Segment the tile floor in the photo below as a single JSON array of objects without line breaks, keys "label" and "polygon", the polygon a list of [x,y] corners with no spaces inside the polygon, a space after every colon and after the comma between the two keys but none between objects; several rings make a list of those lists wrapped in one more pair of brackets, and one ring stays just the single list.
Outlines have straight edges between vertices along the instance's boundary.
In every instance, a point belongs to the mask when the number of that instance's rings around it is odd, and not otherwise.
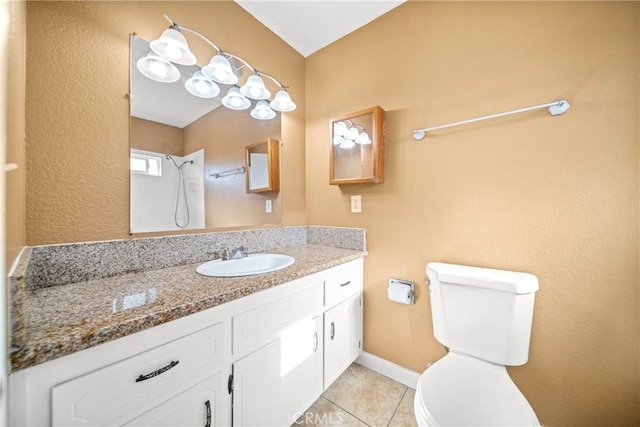
[{"label": "tile floor", "polygon": [[414,416],[413,408],[414,390],[385,376],[358,364],[354,363],[336,380],[314,404],[295,422],[292,426],[361,426],[382,427],[417,426]]}]

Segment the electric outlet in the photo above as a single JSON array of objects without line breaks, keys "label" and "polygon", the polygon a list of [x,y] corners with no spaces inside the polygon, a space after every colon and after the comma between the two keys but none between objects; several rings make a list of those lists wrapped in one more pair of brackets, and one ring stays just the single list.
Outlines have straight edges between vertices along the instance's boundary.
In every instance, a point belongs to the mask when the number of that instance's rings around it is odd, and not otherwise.
[{"label": "electric outlet", "polygon": [[355,196],[351,196],[351,212],[354,213],[361,213],[362,211],[361,200],[361,196],[359,195],[353,195]]},{"label": "electric outlet", "polygon": [[265,207],[265,212],[268,213],[272,213],[272,200],[266,200]]}]

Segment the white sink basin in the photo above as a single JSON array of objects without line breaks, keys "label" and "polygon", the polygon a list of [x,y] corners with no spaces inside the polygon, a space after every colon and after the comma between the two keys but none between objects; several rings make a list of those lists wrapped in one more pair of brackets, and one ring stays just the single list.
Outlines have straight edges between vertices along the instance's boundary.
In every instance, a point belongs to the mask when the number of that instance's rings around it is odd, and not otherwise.
[{"label": "white sink basin", "polygon": [[275,254],[251,254],[246,257],[224,261],[219,259],[209,261],[200,265],[196,269],[197,273],[205,276],[216,277],[232,277],[247,276],[267,273],[279,270],[292,265],[296,260],[292,257],[287,255]]}]

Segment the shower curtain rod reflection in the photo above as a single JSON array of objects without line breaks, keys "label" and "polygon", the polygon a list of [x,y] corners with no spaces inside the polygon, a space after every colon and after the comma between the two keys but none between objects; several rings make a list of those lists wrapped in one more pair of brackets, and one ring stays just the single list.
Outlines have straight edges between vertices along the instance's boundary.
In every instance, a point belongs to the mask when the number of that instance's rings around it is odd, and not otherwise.
[{"label": "shower curtain rod reflection", "polygon": [[560,99],[555,101],[548,103],[495,114],[475,118],[446,124],[427,128],[418,129],[413,132],[413,138],[416,140],[422,140],[426,136],[427,132],[440,129],[486,120],[525,112],[546,108],[550,115],[555,116],[565,113],[570,108],[570,103],[564,99]]},{"label": "shower curtain rod reflection", "polygon": [[246,170],[246,169],[243,165],[243,167],[233,169],[220,172],[216,173],[211,173],[210,176],[216,179],[223,177],[229,176],[235,174],[244,174]]}]

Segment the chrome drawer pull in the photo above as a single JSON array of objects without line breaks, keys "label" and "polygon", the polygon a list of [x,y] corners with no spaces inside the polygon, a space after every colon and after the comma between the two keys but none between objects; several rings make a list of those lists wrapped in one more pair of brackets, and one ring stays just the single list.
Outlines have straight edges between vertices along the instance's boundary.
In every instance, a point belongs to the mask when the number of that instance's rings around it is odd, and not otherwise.
[{"label": "chrome drawer pull", "polygon": [[211,405],[209,400],[208,399],[205,403],[206,418],[206,422],[205,427],[211,427]]},{"label": "chrome drawer pull", "polygon": [[148,374],[144,375],[140,375],[136,380],[136,382],[139,382],[152,378],[161,374],[176,366],[179,362],[180,361],[171,361],[169,365],[166,366]]},{"label": "chrome drawer pull", "polygon": [[319,343],[318,336],[318,331],[314,332],[314,339],[315,341],[313,353],[317,352]]},{"label": "chrome drawer pull", "polygon": [[340,287],[343,287],[348,285],[352,282],[350,280],[342,284],[340,284]]},{"label": "chrome drawer pull", "polygon": [[333,322],[331,322],[330,327],[330,339],[333,340],[335,336],[335,323]]}]

